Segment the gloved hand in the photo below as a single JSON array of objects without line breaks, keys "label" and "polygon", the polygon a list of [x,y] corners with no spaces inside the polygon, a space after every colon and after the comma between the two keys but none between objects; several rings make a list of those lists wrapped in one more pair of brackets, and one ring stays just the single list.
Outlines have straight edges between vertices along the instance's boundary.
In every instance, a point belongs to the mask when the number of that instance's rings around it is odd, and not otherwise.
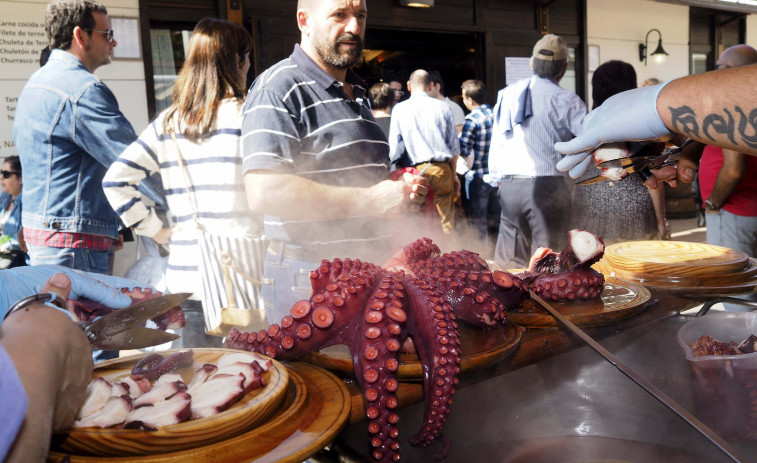
[{"label": "gloved hand", "polygon": [[571,177],[576,178],[582,175],[591,160],[590,154],[597,148],[606,143],[625,141],[635,141],[650,140],[670,136],[671,133],[662,121],[657,112],[656,103],[659,94],[666,83],[653,86],[643,87],[623,92],[612,96],[585,117],[582,134],[572,140],[555,144],[556,150],[567,155],[556,164],[557,170],[568,171]]},{"label": "gloved hand", "polygon": [[75,300],[82,298],[87,298],[113,309],[125,308],[132,304],[131,298],[121,292],[122,287],[132,289],[146,286],[135,281],[118,277],[80,271],[57,265],[39,265],[33,266],[18,267],[0,271],[0,321],[14,303],[27,296],[40,293],[43,286],[51,276],[57,273],[65,273],[71,281],[71,290],[68,298]]}]

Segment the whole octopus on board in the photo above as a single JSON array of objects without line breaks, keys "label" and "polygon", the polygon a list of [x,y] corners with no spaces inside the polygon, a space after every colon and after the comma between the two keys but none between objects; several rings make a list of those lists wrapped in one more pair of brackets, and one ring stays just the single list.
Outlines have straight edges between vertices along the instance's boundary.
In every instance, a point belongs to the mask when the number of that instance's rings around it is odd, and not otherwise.
[{"label": "whole octopus on board", "polygon": [[355,374],[365,400],[372,457],[377,461],[399,461],[397,378],[398,355],[407,339],[412,340],[423,368],[425,410],[422,428],[408,440],[414,446],[427,446],[437,439],[441,440],[444,448],[441,458],[449,451],[449,443],[442,433],[458,380],[462,351],[458,328],[460,320],[483,329],[507,322],[507,308],[515,308],[528,297],[530,289],[551,300],[598,297],[602,290],[604,278],[589,267],[602,256],[604,249],[602,240],[588,232],[572,230],[567,248],[558,254],[548,249],[538,251],[527,271],[520,274],[492,270],[478,254],[464,250],[443,254],[430,239],[424,238],[407,245],[382,266],[351,259],[324,260],[310,275],[312,290],[310,299],[296,302],[281,322],[259,332],[242,332],[232,330],[226,340],[226,347],[257,352],[282,360],[293,359],[332,345],[345,344],[350,350]]}]

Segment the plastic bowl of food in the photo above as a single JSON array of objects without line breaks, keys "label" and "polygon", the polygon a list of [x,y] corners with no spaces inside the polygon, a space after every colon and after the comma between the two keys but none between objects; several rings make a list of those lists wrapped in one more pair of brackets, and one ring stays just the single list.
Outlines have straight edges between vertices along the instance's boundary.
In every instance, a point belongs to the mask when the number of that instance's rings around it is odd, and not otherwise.
[{"label": "plastic bowl of food", "polygon": [[756,441],[757,437],[757,352],[748,352],[754,349],[754,341],[746,342],[751,336],[757,335],[757,313],[749,312],[722,312],[708,314],[689,321],[680,328],[677,337],[678,342],[684,351],[691,369],[697,416],[725,439]]}]

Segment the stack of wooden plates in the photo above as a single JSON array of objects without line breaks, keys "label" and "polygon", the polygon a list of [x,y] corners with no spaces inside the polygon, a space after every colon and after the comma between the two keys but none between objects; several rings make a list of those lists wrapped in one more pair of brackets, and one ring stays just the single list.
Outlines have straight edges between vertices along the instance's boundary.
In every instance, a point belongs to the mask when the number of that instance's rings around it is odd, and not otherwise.
[{"label": "stack of wooden plates", "polygon": [[[269,382],[264,389],[252,391],[228,410],[211,417],[163,427],[155,431],[109,428],[81,428],[55,437],[48,461],[143,463],[161,463],[181,461],[208,462],[269,461],[274,462],[300,462],[317,452],[340,432],[349,417],[351,403],[349,392],[340,379],[325,370],[300,362],[284,365],[274,360],[271,368],[264,375]],[[99,363],[93,375],[112,380],[129,374],[136,362],[148,354],[141,354]],[[223,354],[237,351],[222,349],[193,349],[195,366],[216,361]],[[187,381],[191,380],[193,369],[183,369],[189,371],[178,371]]]},{"label": "stack of wooden plates", "polygon": [[607,246],[603,259],[595,267],[599,272],[637,282],[648,287],[664,291],[678,291],[701,294],[736,293],[752,291],[757,283],[757,261],[741,252],[720,246],[698,243],[675,241],[630,241]]}]

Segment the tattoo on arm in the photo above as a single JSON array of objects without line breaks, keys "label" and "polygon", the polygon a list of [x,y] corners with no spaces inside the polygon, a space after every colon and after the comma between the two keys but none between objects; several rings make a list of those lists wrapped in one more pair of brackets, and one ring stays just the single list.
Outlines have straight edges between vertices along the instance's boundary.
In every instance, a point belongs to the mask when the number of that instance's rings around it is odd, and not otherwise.
[{"label": "tattoo on arm", "polygon": [[[737,124],[732,112],[723,107],[723,114],[709,114],[704,117],[701,125],[702,133],[700,137],[700,126],[695,112],[691,107],[684,105],[677,108],[669,107],[671,114],[671,121],[675,132],[694,138],[702,140],[706,137],[714,142],[718,140],[710,132],[725,135],[734,146],[738,146],[740,141],[753,149],[757,148],[757,109],[751,110],[748,117],[738,105],[733,108],[738,115],[738,122]],[[739,141],[735,140],[738,135]]]},{"label": "tattoo on arm", "polygon": [[696,118],[696,114],[688,105],[684,105],[677,108],[669,107],[671,114],[671,118],[674,131],[693,138],[699,138],[699,125]]}]

